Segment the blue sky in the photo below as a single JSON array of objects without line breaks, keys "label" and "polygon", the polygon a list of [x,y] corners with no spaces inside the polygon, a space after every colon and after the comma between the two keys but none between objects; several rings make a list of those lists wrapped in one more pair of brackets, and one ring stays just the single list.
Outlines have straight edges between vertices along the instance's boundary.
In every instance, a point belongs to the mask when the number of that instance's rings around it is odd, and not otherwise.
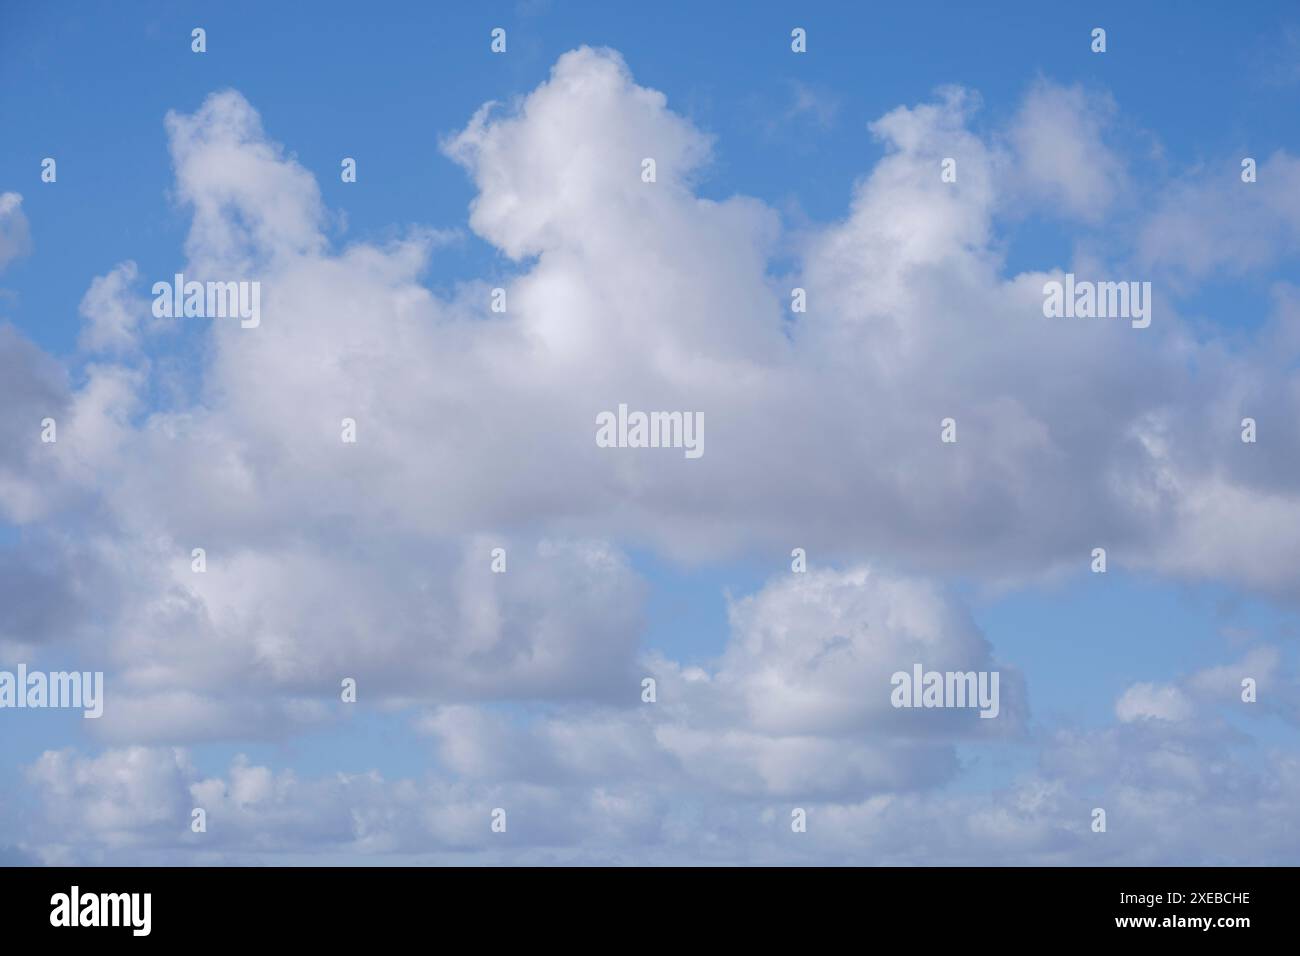
[{"label": "blue sky", "polygon": [[[406,843],[423,862],[499,853],[450,826],[338,837],[339,818],[407,818],[401,780],[454,799],[456,821],[516,792],[528,819],[557,816],[552,801],[605,806],[604,770],[570,768],[555,739],[584,754],[601,724],[626,731],[628,753],[656,739],[666,753],[611,764],[608,787],[632,809],[590,832],[566,822],[520,846],[559,859],[660,863],[691,857],[673,809],[679,797],[738,833],[724,861],[1069,862],[1198,862],[1193,826],[1173,834],[1131,824],[1106,852],[1071,844],[1074,822],[1036,817],[991,849],[980,829],[902,850],[874,830],[872,797],[894,801],[898,829],[921,833],[935,817],[1025,804],[1029,792],[1124,801],[1185,756],[1208,775],[1184,781],[1200,820],[1267,814],[1272,794],[1295,796],[1297,585],[1300,419],[1287,329],[1300,321],[1294,171],[1300,150],[1300,19],[1286,2],[1229,12],[1212,3],[967,6],[722,4],[315,5],[232,4],[7,4],[0,12],[0,193],[19,193],[28,249],[0,262],[0,315],[32,348],[6,356],[9,370],[49,362],[61,408],[91,407],[104,436],[54,476],[16,448],[27,424],[1,432],[0,547],[16,611],[0,620],[0,668],[100,661],[153,719],[91,729],[74,712],[3,712],[0,728],[0,845],[31,861],[382,860]],[[874,765],[874,710],[813,732],[799,710],[844,692],[802,685],[770,714],[751,695],[804,666],[775,649],[806,620],[771,623],[793,603],[789,550],[807,545],[828,619],[850,627],[858,565],[899,582],[861,600],[890,604],[871,623],[939,617],[963,636],[922,640],[1020,675],[1025,698],[1005,736],[916,738],[916,763],[844,785],[835,768]],[[114,294],[143,324],[149,287],[190,263],[213,272],[225,264],[194,250],[267,214],[279,187],[315,180],[323,247],[283,274],[262,246],[243,256],[289,292],[303,330],[351,293],[349,282],[306,297],[302,277],[335,268],[357,280],[362,311],[321,329],[382,329],[403,300],[423,317],[410,328],[309,356],[307,333],[258,360],[204,322],[145,332],[116,354],[84,345],[90,281],[133,261],[137,277]],[[535,182],[602,190],[570,176],[546,117],[570,122],[543,86],[568,52],[613,50],[569,61],[618,102],[602,123],[572,118],[575,162],[647,130],[709,149],[673,196],[729,240],[675,235],[652,214],[621,221],[623,194],[570,211]],[[715,397],[717,449],[700,481],[671,467],[592,470],[582,452],[532,442],[590,396],[613,402],[623,381],[634,395]],[[430,663],[428,692],[412,695],[401,673],[412,606],[382,591],[425,573],[453,610],[419,612],[530,645],[532,662],[551,660],[543,607],[567,608],[557,631],[592,629],[558,672],[502,678]],[[1043,274],[1068,271],[1154,281],[1161,312],[1149,334],[1120,329],[1026,342],[1009,318]],[[353,473],[299,444],[301,410],[331,393],[326,364],[373,359],[386,458]],[[603,542],[618,570],[575,544],[590,581],[541,570],[500,607],[457,561],[497,535],[530,556],[549,538]],[[652,673],[687,700],[693,667],[741,696],[671,716],[690,746],[645,729],[603,680]],[[188,533],[246,558],[228,592],[194,592],[196,638],[175,622],[186,581],[140,576]],[[533,365],[606,340],[598,315],[560,335],[589,279],[621,262],[664,301],[610,320],[609,357]],[[959,474],[888,443],[945,400],[986,426]],[[788,857],[761,847],[764,814],[792,806],[801,772],[812,800],[855,837]],[[267,179],[213,185],[198,159],[181,186],[184,140],[163,122],[169,112],[195,119],[199,152],[251,115],[261,128],[228,147]],[[186,838],[187,807],[240,760],[269,769],[241,802],[233,770],[222,791],[239,815],[210,852]],[[961,207],[888,189],[913,155],[929,158],[932,139],[962,154]],[[791,356],[745,325],[748,299],[806,284],[832,315],[786,319]],[[346,654],[349,639],[283,633],[295,619],[307,634],[348,621],[368,693],[355,711],[337,712],[334,671],[300,677],[278,669]],[[285,813],[275,802],[301,782],[374,772],[386,782],[368,812],[331,790],[322,819]],[[730,310],[670,318],[701,260],[736,248]],[[105,801],[163,792],[152,815],[87,810],[81,782],[112,776],[120,761],[143,778]],[[473,296],[499,284],[524,304],[519,352],[494,346]],[[1245,712],[1223,697],[1220,668],[1256,668],[1268,660],[1271,701]],[[425,462],[421,410],[439,422],[467,415],[479,437]],[[899,264],[891,250],[934,215],[956,239]],[[1112,754],[1115,778],[1083,787],[1056,769],[1083,754]],[[1241,397],[1267,421],[1256,460],[1234,458]],[[504,456],[496,440],[574,377],[573,390]],[[795,404],[805,416],[750,444],[741,425]],[[731,790],[692,766],[733,761],[765,785]],[[232,675],[262,674],[249,699],[276,701],[251,730]],[[223,651],[147,655],[171,626],[174,641],[230,641]],[[774,771],[791,739],[809,741],[826,763]],[[322,608],[363,564],[376,578],[350,606]],[[239,474],[256,484],[302,469],[303,486],[241,498]],[[428,361],[428,383],[388,389],[404,355]],[[1117,543],[1107,575],[1088,572],[1093,529]],[[931,316],[937,340],[871,364]],[[396,249],[423,230],[439,231],[409,275]],[[1258,791],[1234,804],[1215,788],[1234,765]],[[924,113],[950,85],[968,90],[967,108]],[[167,428],[194,429],[190,457],[159,445]],[[1248,188],[1237,178],[1244,155],[1275,173]],[[367,273],[348,250],[391,257],[391,272]],[[951,529],[927,516],[926,497],[961,512]],[[652,375],[661,345],[681,358],[675,374]],[[1104,435],[1141,433],[1151,461]],[[205,196],[220,206],[217,227],[194,217]],[[640,109],[636,88],[662,91],[667,105]],[[469,122],[488,100],[501,104],[480,133]],[[222,660],[233,668],[215,690],[202,674]],[[1259,840],[1292,863],[1300,847],[1292,842]],[[68,634],[31,632],[64,611]],[[340,182],[341,157],[357,158],[358,182]],[[1023,445],[994,427],[1024,417]],[[508,53],[489,52],[492,28],[508,30]],[[58,183],[39,181],[44,156],[58,159]],[[808,54],[790,52],[794,26],[808,30]],[[10,396],[13,423],[41,406]],[[935,608],[905,613],[914,585]],[[1266,252],[1236,252],[1249,235],[1267,237]],[[40,592],[18,572],[51,567]],[[207,53],[190,52],[194,26],[207,29]],[[1107,29],[1107,52],[1089,51],[1094,26]],[[812,491],[781,485],[804,469]],[[280,368],[299,392],[274,392]],[[133,397],[99,399],[112,381]],[[644,593],[608,614],[603,601]],[[755,734],[754,755],[727,749]],[[159,711],[161,679],[178,693]]]}]

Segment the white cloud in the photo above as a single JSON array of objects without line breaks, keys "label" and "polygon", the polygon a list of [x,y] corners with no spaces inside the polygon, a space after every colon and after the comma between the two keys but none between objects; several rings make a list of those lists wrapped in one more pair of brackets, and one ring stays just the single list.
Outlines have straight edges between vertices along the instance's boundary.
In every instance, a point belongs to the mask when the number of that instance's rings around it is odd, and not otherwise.
[{"label": "white cloud", "polygon": [[204,271],[251,269],[259,256],[263,266],[284,257],[323,251],[325,243],[320,231],[324,215],[318,189],[310,174],[265,138],[259,117],[239,93],[229,90],[211,95],[193,116],[168,112],[166,124],[176,177],[176,199],[192,209],[193,223],[185,248],[191,262]]},{"label": "white cloud", "polygon": [[90,350],[127,351],[136,345],[135,332],[142,318],[150,314],[150,305],[140,295],[131,293],[131,285],[138,279],[138,266],[132,261],[126,261],[117,266],[107,274],[94,278],[78,309],[87,322],[80,341],[83,348]]},{"label": "white cloud", "polygon": [[[187,268],[195,274],[262,277],[264,323],[257,331],[212,321],[212,358],[190,403],[152,414],[134,433],[117,433],[107,408],[98,417],[120,461],[93,456],[112,509],[134,533],[153,538],[162,527],[240,543],[349,516],[368,526],[459,537],[531,521],[553,535],[647,543],[672,556],[698,561],[799,542],[839,561],[854,561],[860,539],[916,568],[1010,578],[1078,564],[1095,540],[1107,540],[1117,565],[1218,576],[1276,591],[1293,582],[1295,536],[1284,531],[1300,497],[1293,479],[1263,483],[1240,463],[1223,400],[1244,379],[1218,349],[1199,345],[1164,311],[1149,331],[1106,322],[1043,320],[1040,274],[1004,279],[994,229],[1008,157],[966,130],[973,97],[950,88],[934,103],[895,110],[873,125],[888,153],[857,189],[849,217],[811,237],[802,254],[811,311],[789,328],[787,289],[773,288],[767,265],[781,231],[778,215],[752,199],[698,200],[690,176],[708,156],[708,138],[671,112],[660,94],[637,87],[616,55],[586,49],[561,57],[550,80],[509,109],[482,113],[446,145],[478,185],[470,225],[509,255],[529,259],[508,286],[509,313],[488,320],[486,285],[440,300],[417,282],[434,242],[421,231],[391,245],[327,250],[319,192],[309,174],[264,138],[256,112],[233,91],[212,97],[196,115],[168,117],[181,199],[194,207]],[[618,404],[703,411],[709,451],[699,462],[606,453],[594,446],[594,415]],[[357,454],[344,454],[336,437],[342,417],[359,421]],[[1277,382],[1280,415],[1300,405],[1277,367],[1260,387]],[[962,157],[958,184],[940,183],[937,159],[956,151]],[[649,151],[659,160],[659,183],[641,182],[639,161]],[[939,419],[958,419],[958,446],[937,442]],[[1030,113],[1059,93],[1042,85],[1030,92]]]},{"label": "white cloud", "polygon": [[[421,730],[435,738],[444,764],[474,778],[499,778],[517,773],[547,781],[672,781],[683,789],[746,795],[766,794],[825,799],[850,793],[904,790],[938,783],[957,772],[955,742],[1011,738],[1024,731],[1028,710],[1023,683],[1015,672],[991,661],[988,647],[964,615],[933,588],[919,582],[857,569],[785,575],[732,606],[730,641],[715,667],[690,673],[674,662],[654,656],[641,665],[657,681],[656,703],[637,705],[636,684],[627,687],[623,706],[597,715],[562,713],[523,729],[499,716],[464,707],[440,709],[421,721]],[[930,670],[976,671],[1000,669],[1000,717],[985,721],[974,709],[896,710],[890,702],[892,673],[911,670],[915,662]]]},{"label": "white cloud", "polygon": [[[1224,736],[1190,734],[1165,721],[1142,721],[1091,732],[1059,732],[1044,742],[1039,768],[1023,774],[1009,786],[985,793],[933,790],[856,794],[830,799],[744,793],[734,786],[702,790],[651,777],[629,783],[616,775],[596,784],[558,780],[538,784],[507,775],[459,781],[436,775],[391,780],[374,771],[304,778],[237,757],[222,776],[204,777],[180,750],[131,748],[88,758],[69,751],[45,753],[28,772],[36,813],[17,851],[47,863],[259,863],[264,862],[683,863],[939,864],[1276,865],[1293,860],[1300,764],[1294,755],[1270,751],[1259,760],[1238,759]],[[208,833],[191,834],[189,807],[202,806],[208,813]],[[489,832],[492,808],[507,809],[507,835]],[[807,833],[790,832],[791,807],[807,810]],[[1107,831],[1095,834],[1090,827],[1095,806],[1107,810]]]},{"label": "white cloud", "polygon": [[14,192],[2,192],[0,196],[0,270],[4,269],[12,260],[29,253],[31,248],[30,229],[27,219],[22,210],[22,196]]},{"label": "white cloud", "polygon": [[1024,195],[1062,216],[1073,217],[1089,223],[1099,223],[1119,196],[1130,188],[1124,162],[1105,142],[1106,131],[1118,108],[1107,95],[1091,93],[1078,86],[1064,87],[1040,80],[1031,87],[1008,133],[1016,158],[1010,180],[1022,189]]},{"label": "white cloud", "polygon": [[1115,704],[1116,715],[1121,721],[1128,722],[1145,718],[1173,721],[1185,720],[1193,715],[1192,703],[1179,688],[1173,686],[1139,683],[1129,687]]}]

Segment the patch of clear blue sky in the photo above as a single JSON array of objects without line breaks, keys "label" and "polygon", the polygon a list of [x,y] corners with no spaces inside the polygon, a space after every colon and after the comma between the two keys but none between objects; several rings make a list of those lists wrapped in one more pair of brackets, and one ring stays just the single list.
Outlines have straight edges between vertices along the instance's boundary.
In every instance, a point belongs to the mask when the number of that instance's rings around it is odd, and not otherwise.
[{"label": "patch of clear blue sky", "polygon": [[[464,229],[464,240],[436,251],[425,281],[434,288],[515,268],[464,228],[472,185],[437,146],[488,99],[507,100],[540,84],[559,54],[585,43],[620,50],[638,82],[665,92],[670,106],[715,136],[715,154],[698,187],[704,196],[754,195],[783,211],[792,226],[844,216],[853,185],[881,154],[866,124],[897,106],[925,101],[943,83],[966,85],[984,98],[976,129],[996,128],[1016,110],[1027,86],[1037,77],[1111,93],[1120,109],[1116,148],[1130,160],[1141,194],[1153,196],[1172,174],[1240,156],[1300,150],[1300,10],[1293,3],[1000,4],[556,3],[159,3],[6,3],[0,6],[0,190],[19,191],[32,226],[34,252],[0,274],[0,314],[49,351],[70,357],[79,327],[76,307],[91,278],[130,258],[141,266],[140,292],[181,265],[188,218],[174,203],[163,119],[169,108],[190,113],[214,90],[236,88],[260,111],[266,130],[318,178],[327,207],[347,217],[334,242],[381,239],[412,225]],[[1026,671],[1035,718],[1094,724],[1109,719],[1114,698],[1130,681],[1165,679],[1233,657],[1219,630],[1221,604],[1252,620],[1264,636],[1296,638],[1290,613],[1221,592],[1111,574],[986,602],[968,598],[999,659]],[[789,573],[783,556],[684,570],[645,552],[635,562],[654,587],[645,644],[689,663],[705,663],[721,651],[727,635],[724,591],[749,594],[771,574]],[[320,772],[384,765],[401,774],[420,766],[428,751],[402,731],[410,716],[372,715],[283,747],[239,746],[257,756]],[[1067,265],[1079,233],[1043,215],[1006,227],[1007,272]],[[1267,301],[1263,279],[1221,280],[1180,308],[1213,325],[1253,327]],[[2,766],[29,762],[41,748],[85,741],[80,719],[46,714],[10,724],[0,740]],[[218,772],[233,747],[198,747],[205,771]],[[359,183],[344,186],[337,176],[343,155],[358,159]],[[788,35],[794,25],[808,29],[809,54],[792,55]],[[1108,29],[1108,53],[1092,55],[1087,38],[1094,25]],[[508,55],[489,53],[489,30],[508,29]],[[208,53],[191,54],[189,33],[197,25],[208,30]],[[59,183],[40,183],[40,160],[58,159]],[[1133,237],[1101,235],[1100,248],[1126,247]],[[801,88],[819,108],[793,110]],[[184,354],[200,346],[191,338],[167,346]],[[18,546],[12,533],[0,529],[0,545]]]}]

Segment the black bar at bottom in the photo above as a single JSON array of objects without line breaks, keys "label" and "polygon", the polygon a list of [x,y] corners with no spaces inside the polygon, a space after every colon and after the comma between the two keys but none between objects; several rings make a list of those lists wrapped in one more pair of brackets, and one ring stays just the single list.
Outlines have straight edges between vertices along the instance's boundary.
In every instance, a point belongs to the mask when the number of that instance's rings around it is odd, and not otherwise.
[{"label": "black bar at bottom", "polygon": [[705,938],[763,943],[886,945],[891,933],[902,932],[919,947],[950,940],[976,944],[1130,938],[1138,944],[1193,942],[1229,946],[1291,936],[1296,868],[1187,868],[650,869],[294,868],[163,869],[159,868],[0,869],[0,921],[7,943],[27,938],[53,942],[76,933],[78,942],[211,942],[368,943],[433,931],[427,941],[442,946],[489,945],[516,938],[538,944],[584,940],[615,948],[630,945],[686,946]]}]

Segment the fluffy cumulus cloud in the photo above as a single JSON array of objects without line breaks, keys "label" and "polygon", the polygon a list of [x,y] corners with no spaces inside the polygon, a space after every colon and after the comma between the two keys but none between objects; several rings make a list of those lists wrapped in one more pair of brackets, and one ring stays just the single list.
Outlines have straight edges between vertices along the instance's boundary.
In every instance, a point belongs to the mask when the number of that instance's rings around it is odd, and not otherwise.
[{"label": "fluffy cumulus cloud", "polygon": [[1040,80],[1031,88],[1009,133],[1016,157],[1013,181],[1022,185],[1026,195],[1072,216],[1091,222],[1099,222],[1127,185],[1127,175],[1122,161],[1105,141],[1117,107],[1108,96],[1089,93],[1079,87],[1062,88]]},{"label": "fluffy cumulus cloud", "polygon": [[85,327],[81,339],[81,346],[88,351],[121,351],[131,349],[135,344],[135,333],[142,315],[148,315],[148,306],[143,297],[133,294],[131,290],[139,275],[138,268],[134,262],[128,261],[120,264],[108,273],[93,280],[80,305],[80,313],[85,320]]},{"label": "fluffy cumulus cloud", "polygon": [[[1245,671],[1289,681],[1270,653],[1172,684],[1136,683],[1118,697],[1112,728],[1066,734],[1035,725],[1030,689],[940,581],[949,572],[1004,586],[1081,563],[1104,540],[1115,566],[1229,584],[1291,600],[1300,570],[1300,454],[1294,429],[1243,457],[1237,423],[1248,413],[1300,419],[1294,344],[1235,352],[1195,335],[1159,297],[1149,330],[1109,320],[1044,320],[1041,288],[1048,279],[1156,262],[1194,277],[1222,263],[1176,222],[1177,196],[1153,214],[1131,261],[1062,263],[1053,271],[1008,276],[997,225],[1027,197],[1066,219],[1094,225],[1132,184],[1106,137],[1115,106],[1096,94],[1037,83],[1006,130],[973,133],[977,96],[953,87],[873,123],[885,155],[852,189],[843,219],[791,238],[775,210],[752,198],[701,199],[694,187],[711,156],[711,138],[634,80],[617,53],[583,48],[563,56],[538,88],[511,105],[487,104],[442,146],[475,185],[469,228],[515,263],[503,314],[489,310],[490,284],[471,281],[440,297],[419,282],[441,234],[418,227],[386,243],[332,244],[320,190],[235,90],[165,118],[179,201],[192,220],[176,269],[194,277],[261,282],[261,325],[175,319],[172,332],[205,339],[200,363],[183,390],[167,388],[165,348],[131,261],[90,282],[78,374],[0,329],[0,402],[20,412],[1,421],[0,514],[30,535],[26,612],[0,611],[0,642],[61,652],[107,669],[113,696],[86,749],[47,751],[25,773],[37,809],[16,852],[44,860],[249,860],[413,854],[435,859],[969,862],[1205,861],[1194,836],[1216,826],[1267,855],[1294,820],[1297,762],[1277,753],[1242,762],[1228,724],[1191,721]],[[685,564],[788,551],[797,542],[823,563],[732,598],[724,653],[704,667],[642,649],[649,585],[628,555],[643,547]],[[211,740],[259,741],[337,725],[342,679],[356,679],[362,705],[398,714],[432,757],[428,774],[303,776],[239,758],[215,776],[202,773],[186,749]],[[595,446],[595,416],[618,406],[703,412],[705,455],[619,453]],[[1000,718],[960,710],[904,711],[890,706],[890,676],[918,662],[931,670],[1001,673]],[[1027,748],[1035,765],[1006,789],[977,796],[950,786],[981,747]],[[1097,840],[1087,827],[1092,807],[1106,807],[1142,838]],[[0,260],[27,230],[8,193],[0,207]],[[1300,224],[1293,206],[1264,203],[1255,211],[1283,239]],[[484,823],[492,807],[509,808],[508,842],[494,842]],[[796,274],[774,279],[773,258],[798,241]],[[58,419],[57,444],[31,441],[31,421]],[[809,809],[808,839],[791,840],[790,807]],[[940,182],[939,160],[958,157],[958,183]],[[808,312],[789,317],[793,286],[807,290]],[[209,833],[190,832],[189,810],[206,808]],[[943,418],[957,419],[958,443],[938,441]],[[644,676],[656,680],[656,703],[639,702]],[[491,571],[492,549],[504,548],[507,573]],[[356,443],[340,441],[341,420],[355,421]],[[656,159],[656,182],[640,177],[645,156]]]}]

